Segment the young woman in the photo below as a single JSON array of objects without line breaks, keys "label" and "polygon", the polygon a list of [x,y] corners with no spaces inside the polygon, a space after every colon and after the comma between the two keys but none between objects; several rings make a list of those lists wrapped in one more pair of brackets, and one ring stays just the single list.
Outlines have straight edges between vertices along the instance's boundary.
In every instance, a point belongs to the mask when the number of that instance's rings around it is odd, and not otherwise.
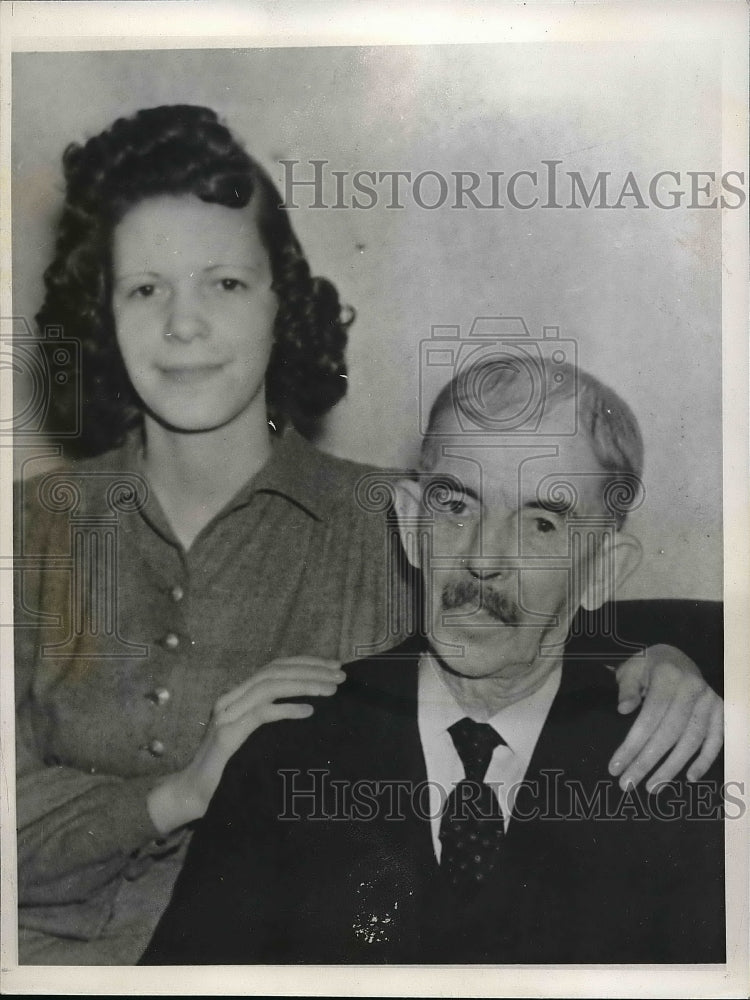
[{"label": "young woman", "polygon": [[[77,461],[19,485],[16,620],[20,962],[68,964],[132,963],[138,958],[167,902],[193,823],[201,818],[230,755],[263,722],[308,715],[312,708],[278,698],[333,694],[342,676],[337,664],[386,639],[392,562],[384,515],[366,511],[353,497],[366,468],[319,453],[294,430],[329,410],[345,393],[344,352],[349,321],[330,282],[312,276],[275,186],[210,110],[186,105],[145,110],[64,153],[67,196],[38,324],[43,333],[58,328],[81,345],[80,376],[55,392],[54,406],[58,421],[80,406],[82,421]],[[669,760],[672,772],[704,746],[693,768],[697,777],[717,753],[716,699],[681,654],[662,648],[622,670],[621,702],[639,703],[639,687],[649,687],[645,708],[622,755],[624,764],[638,754],[642,774],[686,731]]]}]

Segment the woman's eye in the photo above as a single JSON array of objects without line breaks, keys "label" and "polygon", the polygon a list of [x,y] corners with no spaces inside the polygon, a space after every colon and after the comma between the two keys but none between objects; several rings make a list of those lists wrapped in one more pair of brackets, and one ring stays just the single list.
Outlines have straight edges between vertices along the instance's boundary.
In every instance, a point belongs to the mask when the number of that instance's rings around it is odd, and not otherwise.
[{"label": "woman's eye", "polygon": [[156,286],[153,284],[148,284],[139,285],[130,292],[130,298],[149,298],[153,296],[156,290]]},{"label": "woman's eye", "polygon": [[247,285],[241,280],[234,278],[223,278],[218,282],[221,288],[226,291],[233,291],[241,289],[246,289]]}]

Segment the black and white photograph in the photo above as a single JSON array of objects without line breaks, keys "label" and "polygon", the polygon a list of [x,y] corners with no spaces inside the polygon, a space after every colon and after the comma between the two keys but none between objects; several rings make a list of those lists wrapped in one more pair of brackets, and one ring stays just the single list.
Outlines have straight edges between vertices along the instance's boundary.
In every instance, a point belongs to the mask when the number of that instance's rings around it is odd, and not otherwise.
[{"label": "black and white photograph", "polygon": [[526,4],[13,3],[3,9],[3,278],[1,320],[3,832],[3,991],[271,995],[746,996],[748,985],[748,630],[747,7],[741,3]]}]

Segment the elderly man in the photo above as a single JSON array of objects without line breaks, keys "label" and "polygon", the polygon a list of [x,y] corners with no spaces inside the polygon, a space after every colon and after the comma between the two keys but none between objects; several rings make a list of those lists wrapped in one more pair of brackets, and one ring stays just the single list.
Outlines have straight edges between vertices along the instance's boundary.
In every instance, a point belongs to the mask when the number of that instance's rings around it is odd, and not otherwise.
[{"label": "elderly man", "polygon": [[[417,477],[398,483],[396,504],[404,549],[423,577],[425,634],[374,659],[353,663],[339,693],[308,721],[281,724],[256,733],[232,760],[198,833],[171,903],[145,957],[150,963],[297,963],[718,962],[724,960],[723,833],[718,772],[697,784],[675,781],[657,797],[622,789],[607,774],[607,761],[624,735],[625,721],[615,710],[614,679],[596,660],[578,658],[566,640],[579,607],[593,611],[609,599],[631,564],[636,547],[621,529],[640,492],[642,444],[636,420],[623,400],[597,380],[576,368],[538,362],[545,422],[525,410],[529,372],[505,360],[468,368],[442,391],[434,407]],[[568,427],[565,434],[545,436],[545,427]]]}]

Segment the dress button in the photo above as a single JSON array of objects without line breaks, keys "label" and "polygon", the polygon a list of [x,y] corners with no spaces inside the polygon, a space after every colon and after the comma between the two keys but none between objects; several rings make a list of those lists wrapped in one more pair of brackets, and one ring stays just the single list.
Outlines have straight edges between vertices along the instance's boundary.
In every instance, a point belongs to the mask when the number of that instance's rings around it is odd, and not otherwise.
[{"label": "dress button", "polygon": [[179,603],[183,599],[184,595],[184,590],[179,584],[175,584],[172,588],[170,592],[170,596],[175,603]]},{"label": "dress button", "polygon": [[160,706],[166,704],[169,700],[171,696],[171,692],[167,689],[163,687],[158,687],[152,691],[147,695],[148,699],[156,705]]},{"label": "dress button", "polygon": [[168,633],[164,639],[164,644],[167,649],[174,650],[178,648],[180,641],[178,636],[174,633]]},{"label": "dress button", "polygon": [[154,739],[148,744],[146,748],[153,757],[162,757],[165,751],[165,746],[160,740]]}]

